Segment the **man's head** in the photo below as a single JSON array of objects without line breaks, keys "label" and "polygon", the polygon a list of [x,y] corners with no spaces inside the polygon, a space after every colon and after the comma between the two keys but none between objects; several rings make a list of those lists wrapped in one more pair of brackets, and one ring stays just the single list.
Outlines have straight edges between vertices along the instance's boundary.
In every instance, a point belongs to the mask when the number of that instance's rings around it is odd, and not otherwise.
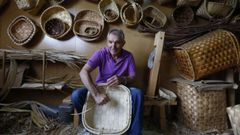
[{"label": "man's head", "polygon": [[118,29],[113,29],[109,31],[107,38],[107,45],[111,54],[115,57],[115,56],[119,56],[121,53],[121,51],[125,43],[125,36],[122,30]]}]

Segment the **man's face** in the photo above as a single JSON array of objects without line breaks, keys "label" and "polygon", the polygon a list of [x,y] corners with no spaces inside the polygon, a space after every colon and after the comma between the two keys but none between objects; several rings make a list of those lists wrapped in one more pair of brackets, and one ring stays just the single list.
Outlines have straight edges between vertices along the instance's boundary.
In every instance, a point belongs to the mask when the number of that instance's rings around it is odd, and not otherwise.
[{"label": "man's face", "polygon": [[122,49],[124,45],[124,41],[121,41],[119,37],[117,35],[113,34],[109,34],[107,41],[107,45],[111,54],[114,56],[116,56],[120,54]]}]

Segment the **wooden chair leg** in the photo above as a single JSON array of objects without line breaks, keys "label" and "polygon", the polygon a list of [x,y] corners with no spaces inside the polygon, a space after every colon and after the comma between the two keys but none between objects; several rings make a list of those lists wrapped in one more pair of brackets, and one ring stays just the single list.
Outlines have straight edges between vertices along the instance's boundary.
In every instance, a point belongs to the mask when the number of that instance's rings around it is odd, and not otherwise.
[{"label": "wooden chair leg", "polygon": [[166,122],[166,116],[165,105],[163,105],[159,107],[160,111],[160,128],[162,131],[166,131],[167,129],[167,125],[166,127],[167,122],[166,124],[167,120]]},{"label": "wooden chair leg", "polygon": [[[73,120],[73,127],[76,128],[79,126],[79,115],[74,115]],[[75,110],[74,108],[74,114],[78,113],[77,112],[76,108]]]}]

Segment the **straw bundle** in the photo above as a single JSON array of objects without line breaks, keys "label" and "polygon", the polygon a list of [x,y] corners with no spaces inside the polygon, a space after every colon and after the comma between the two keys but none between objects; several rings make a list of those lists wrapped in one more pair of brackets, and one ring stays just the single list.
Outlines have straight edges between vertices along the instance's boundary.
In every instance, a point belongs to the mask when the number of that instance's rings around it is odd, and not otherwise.
[{"label": "straw bundle", "polygon": [[236,106],[228,107],[227,106],[227,111],[231,124],[232,128],[234,132],[234,135],[240,135],[240,105],[234,105]]},{"label": "straw bundle", "polygon": [[30,9],[26,10],[25,11],[31,14],[35,15],[39,13],[41,9],[41,7],[42,9],[45,4],[46,4],[46,0],[34,0],[35,2],[34,1],[35,5],[35,6]]},{"label": "straw bundle", "polygon": [[194,19],[194,13],[191,7],[189,6],[180,6],[176,8],[175,8],[172,14],[173,19],[176,24],[176,25],[181,26],[185,26],[190,24]]},{"label": "straw bundle", "polygon": [[[71,30],[72,24],[73,23],[72,20],[70,13],[65,8],[61,6],[56,5],[48,8],[41,14],[40,19],[40,23],[41,27],[44,32],[44,33],[53,38],[54,38],[58,39],[63,37]],[[62,27],[53,26],[60,31],[62,32],[58,33],[58,36],[54,36],[50,34],[46,31],[46,22],[50,20],[51,19],[57,19],[61,20],[62,23],[64,23],[64,26]],[[59,25],[60,24],[59,22],[61,21],[58,21]]]},{"label": "straw bundle", "polygon": [[93,41],[99,39],[102,34],[104,27],[104,20],[102,16],[97,11],[93,10],[82,10],[78,12],[78,13],[75,17],[74,22],[74,26],[73,30],[74,34],[81,38],[82,39],[86,41]]},{"label": "straw bundle", "polygon": [[142,21],[148,28],[153,29],[159,29],[165,26],[166,22],[167,22],[167,18],[165,14],[157,8],[155,6],[150,5],[146,6],[143,10],[143,17]]},{"label": "straw bundle", "polygon": [[112,22],[116,21],[119,17],[119,10],[117,6],[117,5],[114,0],[101,0],[98,4],[98,8],[101,14],[106,22]]},{"label": "straw bundle", "polygon": [[133,26],[137,24],[141,21],[143,17],[143,13],[142,8],[138,3],[134,2],[128,2],[126,3],[122,6],[120,11],[120,15],[122,22],[126,24],[128,26]]},{"label": "straw bundle", "polygon": [[13,42],[17,45],[24,45],[28,43],[33,37],[35,35],[37,30],[36,26],[28,17],[24,16],[21,15],[21,16],[16,17],[10,24],[7,30],[8,35]]},{"label": "straw bundle", "polygon": [[89,131],[95,134],[122,134],[127,131],[130,126],[131,120],[131,116],[132,104],[130,92],[128,88],[122,85],[118,85],[120,86],[113,87],[101,86],[97,87],[100,92],[105,93],[107,94],[110,99],[110,100],[107,104],[103,105],[100,106],[96,105],[95,101],[89,93],[86,100],[86,104],[84,106],[83,111],[90,110],[87,112],[82,114],[82,116],[83,126]]}]

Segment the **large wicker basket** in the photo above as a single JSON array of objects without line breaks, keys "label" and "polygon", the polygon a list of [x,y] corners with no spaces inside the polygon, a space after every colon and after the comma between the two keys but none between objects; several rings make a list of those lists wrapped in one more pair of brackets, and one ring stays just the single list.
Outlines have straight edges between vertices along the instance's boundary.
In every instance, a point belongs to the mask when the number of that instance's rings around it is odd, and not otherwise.
[{"label": "large wicker basket", "polygon": [[98,4],[98,8],[101,14],[106,22],[112,22],[116,21],[119,17],[120,15],[119,10],[115,1],[113,0],[101,0]]},{"label": "large wicker basket", "polygon": [[240,105],[234,105],[236,106],[228,107],[227,106],[227,111],[231,124],[232,128],[234,132],[234,135],[240,135]]},{"label": "large wicker basket", "polygon": [[240,53],[238,40],[236,39],[235,35],[228,31],[219,29],[212,32],[206,34],[187,43],[179,47],[175,47],[175,51],[174,51],[176,56],[178,69],[180,73],[181,76],[187,79],[192,80],[197,80],[203,77],[205,77],[209,75],[226,69],[232,67],[237,66],[239,63],[239,59]]},{"label": "large wicker basket", "polygon": [[88,94],[85,105],[84,104],[83,113],[87,110],[90,110],[83,114],[82,117],[83,126],[89,131],[95,134],[122,134],[127,131],[130,126],[131,121],[132,109],[132,103],[131,96],[130,92],[128,88],[122,85],[121,85],[114,87],[100,86],[99,85],[98,90],[103,93],[106,93],[110,99],[110,100],[107,104],[103,105],[97,105],[92,97],[88,92]]},{"label": "large wicker basket", "polygon": [[[179,102],[179,118],[182,123],[189,128],[193,130],[201,131],[212,130],[216,129],[220,131],[223,131],[227,129],[227,123],[226,102],[226,90],[224,90],[209,86],[209,91],[207,88],[203,91],[198,91],[196,88],[198,87],[193,84],[187,83],[184,81],[179,80],[177,83],[177,94],[179,99],[178,104]],[[202,87],[207,87],[207,84],[203,84]]]},{"label": "large wicker basket", "polygon": [[32,20],[25,16],[21,15],[21,16],[16,17],[10,24],[7,30],[8,35],[13,42],[17,45],[24,45],[28,43],[33,37],[36,33],[37,29],[36,25],[34,24]]},{"label": "large wicker basket", "polygon": [[[72,18],[69,12],[64,7],[57,5],[53,6],[52,6],[48,8],[41,14],[40,19],[40,23],[41,27],[45,34],[46,34],[50,37],[58,39],[63,38],[71,29],[72,25],[73,21],[72,23]],[[57,36],[54,36],[48,33],[45,28],[46,28],[45,26],[46,22],[52,19],[54,19],[55,18],[59,19],[65,24],[64,27],[65,31],[61,34]],[[60,30],[63,27],[59,27]]]}]

